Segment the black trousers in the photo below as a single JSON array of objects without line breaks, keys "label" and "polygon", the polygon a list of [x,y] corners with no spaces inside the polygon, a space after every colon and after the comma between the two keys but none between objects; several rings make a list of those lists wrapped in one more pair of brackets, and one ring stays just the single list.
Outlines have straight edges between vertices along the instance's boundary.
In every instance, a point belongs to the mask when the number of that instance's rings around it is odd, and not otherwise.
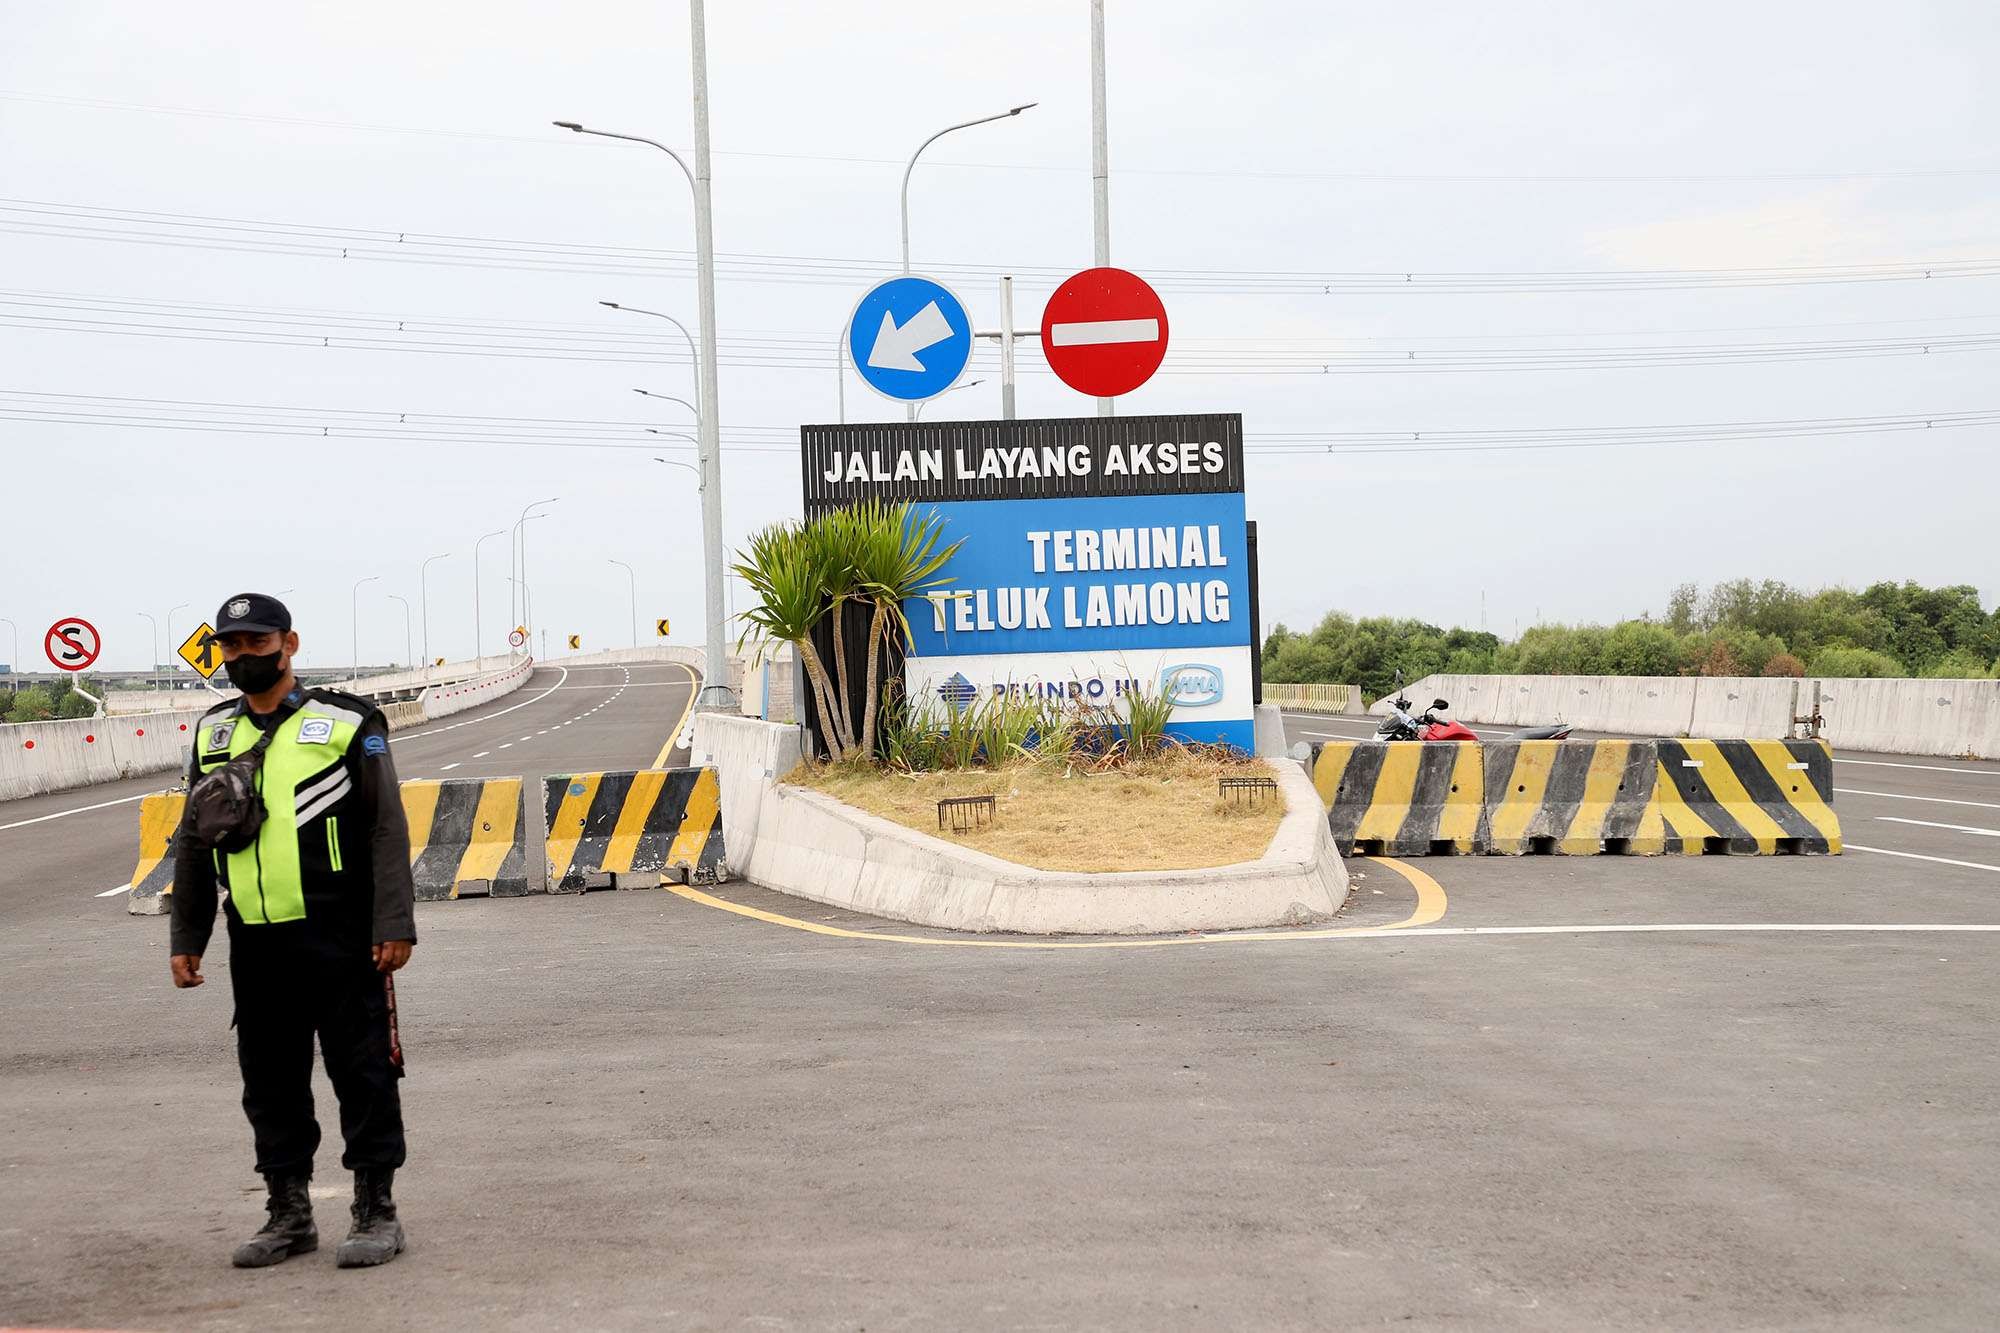
[{"label": "black trousers", "polygon": [[266,1174],[310,1174],[321,1135],[311,1089],[314,1037],[338,1101],[346,1170],[401,1167],[407,1157],[398,1083],[403,1073],[394,1043],[385,981],[366,952],[318,936],[304,922],[234,927],[230,963],[244,1107],[255,1141],[257,1171]]}]

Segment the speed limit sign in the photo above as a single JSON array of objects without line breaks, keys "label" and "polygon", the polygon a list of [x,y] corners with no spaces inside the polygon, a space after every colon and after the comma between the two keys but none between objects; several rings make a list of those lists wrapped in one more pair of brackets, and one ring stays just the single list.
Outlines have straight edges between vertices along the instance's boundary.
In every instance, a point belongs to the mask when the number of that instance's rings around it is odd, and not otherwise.
[{"label": "speed limit sign", "polygon": [[527,637],[524,630],[518,628],[509,633],[508,640],[510,646],[518,648],[524,645]]}]

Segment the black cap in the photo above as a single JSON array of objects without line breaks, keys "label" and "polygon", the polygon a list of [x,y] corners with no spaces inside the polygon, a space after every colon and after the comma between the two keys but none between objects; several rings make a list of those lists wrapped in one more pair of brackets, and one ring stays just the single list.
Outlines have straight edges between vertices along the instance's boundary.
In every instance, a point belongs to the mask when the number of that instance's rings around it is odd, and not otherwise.
[{"label": "black cap", "polygon": [[214,634],[219,635],[235,632],[284,632],[292,629],[292,616],[283,603],[270,596],[254,593],[241,593],[227,599],[217,611],[214,623]]}]

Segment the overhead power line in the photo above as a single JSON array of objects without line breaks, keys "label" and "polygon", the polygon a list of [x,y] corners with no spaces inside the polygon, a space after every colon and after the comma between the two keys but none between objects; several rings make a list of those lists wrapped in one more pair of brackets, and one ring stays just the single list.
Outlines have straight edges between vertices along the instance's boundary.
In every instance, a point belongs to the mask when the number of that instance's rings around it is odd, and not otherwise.
[{"label": "overhead power line", "polygon": [[[0,290],[0,326],[50,331],[326,349],[638,364],[685,364],[689,356],[685,341],[630,324],[614,327],[415,317],[355,312],[290,310]],[[1987,331],[1910,333],[1898,336],[1749,342],[1519,347],[1355,347],[1336,342],[1207,339],[1179,343],[1168,353],[1162,374],[1218,376],[1483,373],[1761,364],[1989,351],[2000,347],[2000,328]],[[824,372],[838,353],[826,336],[766,334],[722,338],[722,360],[732,366]],[[997,350],[980,346],[981,361],[997,358]]]},{"label": "overhead power line", "polygon": [[[220,403],[0,389],[0,420],[103,427],[442,445],[663,451],[693,447],[644,434],[649,422],[421,413]],[[1989,410],[1776,420],[1612,426],[1458,429],[1427,431],[1313,431],[1256,433],[1245,443],[1248,454],[1274,458],[1329,454],[1381,454],[1495,452],[1698,445],[1956,430],[2000,424],[2000,409]],[[795,426],[728,427],[729,452],[797,456]]]},{"label": "overhead power line", "polygon": [[[0,200],[0,233],[370,262],[632,276],[692,276],[695,257],[687,251],[352,228],[116,209],[28,200]],[[1326,295],[1390,291],[1436,293],[1590,292],[1768,287],[1893,282],[2000,275],[2000,259],[1952,259],[1732,268],[1545,271],[1383,271],[1235,270],[1147,266],[1155,287],[1181,293]],[[868,258],[725,253],[717,256],[717,276],[743,282],[847,286],[866,284],[896,270],[896,262]],[[996,280],[1004,274],[1053,286],[1070,275],[1066,267],[1043,265],[987,266],[931,262],[925,268],[936,275],[969,281]]]}]

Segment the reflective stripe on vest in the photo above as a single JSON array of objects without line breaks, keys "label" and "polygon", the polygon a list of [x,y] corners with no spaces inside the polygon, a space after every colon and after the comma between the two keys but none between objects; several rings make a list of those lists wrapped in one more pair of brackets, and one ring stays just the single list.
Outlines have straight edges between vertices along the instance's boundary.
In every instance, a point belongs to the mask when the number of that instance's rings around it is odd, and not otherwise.
[{"label": "reflective stripe on vest", "polygon": [[[266,808],[266,819],[254,844],[242,851],[223,855],[232,904],[244,925],[302,920],[306,915],[300,841],[307,826],[324,817],[353,790],[352,776],[343,761],[364,717],[351,710],[310,700],[281,723],[263,757],[257,783]],[[205,774],[253,747],[261,733],[246,714],[236,718],[229,732],[226,752],[213,744],[221,738],[222,721],[204,723],[200,768]]]}]

